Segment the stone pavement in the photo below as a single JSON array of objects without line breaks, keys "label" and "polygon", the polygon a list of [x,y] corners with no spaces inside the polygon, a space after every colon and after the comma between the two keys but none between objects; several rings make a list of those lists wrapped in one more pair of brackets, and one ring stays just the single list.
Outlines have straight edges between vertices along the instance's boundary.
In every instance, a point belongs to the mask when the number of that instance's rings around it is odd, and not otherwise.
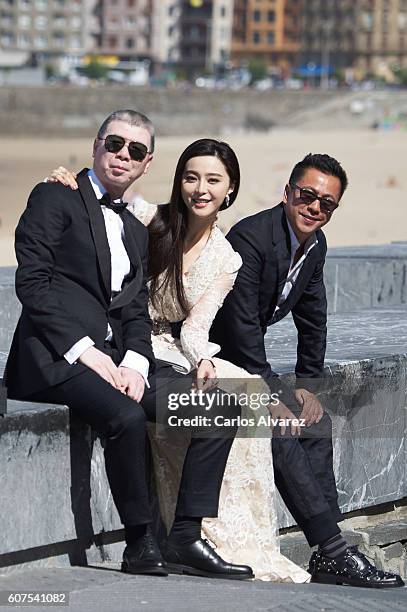
[{"label": "stone pavement", "polygon": [[74,612],[114,612],[118,611],[175,612],[245,612],[249,611],[310,612],[365,612],[403,611],[407,609],[407,588],[383,590],[321,585],[298,585],[255,582],[241,582],[226,580],[214,580],[191,577],[170,576],[166,578],[124,575],[117,571],[117,566],[103,567],[37,569],[14,573],[8,576],[0,576],[0,591],[1,603],[6,602],[4,591],[27,592],[69,592],[69,606],[34,606],[0,605],[0,611],[22,610],[26,612],[47,609]]}]

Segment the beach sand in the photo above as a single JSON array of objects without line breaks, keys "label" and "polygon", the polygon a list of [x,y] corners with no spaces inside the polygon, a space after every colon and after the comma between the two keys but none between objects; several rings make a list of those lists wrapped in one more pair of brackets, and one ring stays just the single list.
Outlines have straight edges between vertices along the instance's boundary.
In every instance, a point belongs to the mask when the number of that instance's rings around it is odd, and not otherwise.
[{"label": "beach sand", "polygon": [[[230,210],[220,214],[219,225],[224,231],[241,218],[277,204],[281,199],[284,187],[293,165],[309,152],[326,152],[340,160],[349,176],[349,188],[325,230],[329,246],[380,244],[407,239],[407,133],[399,131],[319,131],[277,130],[264,135],[241,133],[224,137],[234,148],[240,160],[242,177],[241,189],[237,200]],[[0,210],[0,265],[15,265],[15,259],[13,247],[14,229],[25,206],[30,190],[56,166],[62,165],[75,170],[91,165],[91,142],[88,138],[52,140],[33,138],[8,138],[3,138],[0,153],[0,183],[1,187]],[[165,202],[169,196],[176,162],[184,147],[192,141],[191,137],[181,138],[167,137],[158,139],[155,157],[148,174],[138,182],[139,191],[148,201]]]}]

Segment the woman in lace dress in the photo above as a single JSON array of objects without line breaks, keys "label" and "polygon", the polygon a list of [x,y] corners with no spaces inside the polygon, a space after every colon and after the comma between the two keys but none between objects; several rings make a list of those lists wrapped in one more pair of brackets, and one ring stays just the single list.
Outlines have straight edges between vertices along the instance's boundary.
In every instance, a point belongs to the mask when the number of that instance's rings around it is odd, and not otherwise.
[{"label": "woman in lace dress", "polygon": [[[163,348],[181,351],[196,371],[196,385],[205,390],[217,384],[218,379],[222,379],[222,390],[235,393],[245,380],[249,378],[256,392],[267,392],[258,376],[252,375],[228,362],[211,356],[208,345],[210,327],[217,312],[233,285],[242,262],[239,254],[234,251],[216,224],[218,213],[231,205],[237,197],[240,181],[239,165],[235,154],[228,144],[211,139],[200,139],[187,147],[178,161],[169,205],[155,206],[137,198],[129,205],[129,210],[150,229],[150,313],[153,323],[152,343],[155,356],[159,359]],[[267,580],[305,582],[309,575],[279,553],[276,499],[270,437],[262,437],[235,437],[227,463],[220,498],[218,519],[205,519],[203,526],[204,533],[216,546],[219,554],[230,562],[250,564],[257,578]],[[170,446],[152,436],[153,452],[161,508],[165,524],[171,524],[183,455],[182,443],[176,454],[172,440]],[[73,176],[63,168],[58,168],[50,177],[72,185]],[[180,322],[179,340],[173,337],[170,326]]]}]

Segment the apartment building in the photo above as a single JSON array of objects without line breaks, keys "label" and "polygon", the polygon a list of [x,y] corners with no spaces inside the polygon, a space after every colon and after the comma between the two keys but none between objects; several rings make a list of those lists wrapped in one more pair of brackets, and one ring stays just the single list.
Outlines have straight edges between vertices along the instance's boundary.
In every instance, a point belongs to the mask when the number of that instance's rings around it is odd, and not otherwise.
[{"label": "apartment building", "polygon": [[319,73],[323,72],[326,74],[333,73],[335,70],[352,66],[356,58],[356,28],[359,0],[307,0],[303,3],[301,28],[302,32],[301,64],[317,67]]},{"label": "apartment building", "polygon": [[260,59],[266,62],[269,67],[276,69],[284,76],[290,73],[292,66],[296,63],[301,41],[300,31],[301,21],[301,11],[304,0],[234,0],[231,54],[232,62],[236,65],[243,65],[251,59]]},{"label": "apartment building", "polygon": [[407,0],[305,0],[302,16],[302,45],[301,60],[303,65],[309,64],[327,69],[332,73],[338,69],[353,68],[356,76],[361,77],[368,73],[385,76],[389,76],[392,66],[407,66]]},{"label": "apartment building", "polygon": [[164,66],[181,68],[190,75],[206,69],[211,70],[224,66],[229,60],[230,54],[233,7],[233,0],[154,0],[153,21],[154,56],[159,65]]},{"label": "apartment building", "polygon": [[110,54],[130,59],[149,59],[152,55],[152,40],[153,0],[99,0],[96,11],[99,19],[98,49],[100,53]]},{"label": "apartment building", "polygon": [[370,73],[387,77],[394,67],[407,67],[407,0],[358,0],[358,11],[356,24],[355,43],[356,51],[355,66],[360,74]]},{"label": "apartment building", "polygon": [[81,55],[94,45],[92,33],[96,25],[94,21],[94,0],[0,0],[0,49],[8,52],[21,51],[46,57],[61,54]]}]

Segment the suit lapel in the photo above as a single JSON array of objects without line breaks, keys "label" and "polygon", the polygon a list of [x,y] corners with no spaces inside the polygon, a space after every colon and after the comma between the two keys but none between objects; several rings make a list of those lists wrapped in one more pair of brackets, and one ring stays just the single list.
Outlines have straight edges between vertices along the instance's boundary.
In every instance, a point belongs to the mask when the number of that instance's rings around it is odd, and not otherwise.
[{"label": "suit lapel", "polygon": [[281,204],[274,208],[272,212],[273,217],[272,234],[272,238],[277,257],[278,273],[277,298],[281,293],[287,278],[291,260],[291,242],[287,223],[284,211],[283,204]]},{"label": "suit lapel", "polygon": [[137,293],[143,280],[143,272],[139,249],[137,245],[136,237],[136,233],[134,225],[135,221],[130,212],[126,210],[123,214],[122,218],[124,229],[124,244],[133,269],[133,278],[120,293],[120,294],[113,299],[109,308],[112,309],[120,308],[132,300]]},{"label": "suit lapel", "polygon": [[277,312],[278,318],[282,318],[291,311],[306,287],[314,271],[316,262],[318,258],[318,244],[312,248],[312,249],[308,256],[305,259],[294,285],[287,298],[283,303]]},{"label": "suit lapel", "polygon": [[88,169],[85,168],[78,174],[77,179],[79,190],[87,210],[89,216],[91,229],[96,251],[104,287],[109,301],[111,294],[111,257],[102,210],[87,175]]}]

